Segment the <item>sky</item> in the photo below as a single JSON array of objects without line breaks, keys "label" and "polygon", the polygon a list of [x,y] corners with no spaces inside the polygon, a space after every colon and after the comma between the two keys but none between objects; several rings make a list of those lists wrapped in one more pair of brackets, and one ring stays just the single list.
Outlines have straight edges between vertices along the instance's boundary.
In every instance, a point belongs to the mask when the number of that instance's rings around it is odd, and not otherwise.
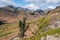
[{"label": "sky", "polygon": [[12,5],[16,7],[22,7],[27,8],[32,10],[41,9],[45,9],[50,8],[54,9],[55,7],[60,6],[60,0],[0,0],[0,7],[2,7],[8,5]]}]

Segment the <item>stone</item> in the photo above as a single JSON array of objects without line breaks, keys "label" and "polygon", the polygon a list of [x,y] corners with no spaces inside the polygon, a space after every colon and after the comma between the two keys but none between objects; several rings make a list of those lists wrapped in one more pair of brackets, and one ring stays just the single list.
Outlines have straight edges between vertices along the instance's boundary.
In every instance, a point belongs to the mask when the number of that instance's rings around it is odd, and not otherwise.
[{"label": "stone", "polygon": [[56,37],[53,35],[47,35],[47,37],[42,37],[41,40],[60,40],[60,36]]}]

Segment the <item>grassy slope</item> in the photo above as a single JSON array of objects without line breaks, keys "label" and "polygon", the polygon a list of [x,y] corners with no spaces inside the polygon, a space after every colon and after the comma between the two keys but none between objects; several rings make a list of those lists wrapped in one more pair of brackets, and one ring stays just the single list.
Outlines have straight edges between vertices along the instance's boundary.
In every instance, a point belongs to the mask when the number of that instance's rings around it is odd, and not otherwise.
[{"label": "grassy slope", "polygon": [[3,37],[14,33],[17,32],[18,28],[18,24],[17,23],[14,23],[10,24],[0,25],[0,37]]},{"label": "grassy slope", "polygon": [[42,36],[52,35],[57,34],[59,34],[60,36],[60,28],[56,28],[58,29],[53,29],[49,30],[46,32],[41,32],[36,36],[31,37],[30,40],[34,40],[32,39],[36,40],[40,40]]},{"label": "grassy slope", "polygon": [[[50,18],[48,17],[42,17],[44,18],[40,18],[37,22],[38,22],[38,28],[39,28],[37,33],[39,34],[33,36],[30,38],[24,38],[21,40],[40,40],[42,36],[52,35],[56,34],[60,34],[60,28],[54,29],[49,30],[45,32],[42,32],[41,28],[42,29],[46,27],[50,24]],[[0,26],[0,37],[2,37],[13,33],[16,32],[16,28],[18,28],[18,24],[16,23],[12,24],[8,24]],[[15,27],[15,30],[10,30],[13,29],[14,29]]]},{"label": "grassy slope", "polygon": [[[39,34],[32,36],[32,37],[27,39],[27,38],[22,39],[24,40],[40,40],[42,36],[52,35],[56,34],[60,34],[60,28],[55,29],[51,29],[45,32],[42,32],[43,28],[47,27],[50,23],[50,17],[52,16],[47,16],[49,17],[44,17],[39,20],[38,21],[38,28],[39,28],[37,33]],[[41,31],[41,29],[42,29],[42,30]]]}]

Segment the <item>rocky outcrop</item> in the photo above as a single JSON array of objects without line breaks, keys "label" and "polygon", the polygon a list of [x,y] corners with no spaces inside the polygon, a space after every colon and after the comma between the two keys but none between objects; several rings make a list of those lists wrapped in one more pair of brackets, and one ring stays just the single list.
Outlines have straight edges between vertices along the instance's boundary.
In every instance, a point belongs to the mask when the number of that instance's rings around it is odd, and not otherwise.
[{"label": "rocky outcrop", "polygon": [[60,36],[56,36],[55,34],[55,36],[51,35],[47,35],[46,37],[42,37],[41,40],[60,40]]}]

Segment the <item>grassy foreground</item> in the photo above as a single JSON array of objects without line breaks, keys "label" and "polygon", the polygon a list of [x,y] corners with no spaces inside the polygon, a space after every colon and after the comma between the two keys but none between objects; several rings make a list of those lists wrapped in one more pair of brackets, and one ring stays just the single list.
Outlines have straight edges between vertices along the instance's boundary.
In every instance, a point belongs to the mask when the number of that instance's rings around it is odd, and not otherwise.
[{"label": "grassy foreground", "polygon": [[[41,40],[41,37],[44,36],[57,34],[60,34],[60,28],[52,29],[49,30],[44,32],[42,31],[44,27],[45,29],[50,23],[50,19],[48,17],[44,17],[38,20],[40,21],[37,21],[38,23],[38,30],[37,35],[35,35],[29,38],[22,38],[22,40]],[[0,37],[5,37],[3,36],[9,35],[15,32],[16,32],[16,31],[18,28],[18,23],[13,23],[15,24],[11,24],[1,25],[0,28]]]},{"label": "grassy foreground", "polygon": [[18,28],[18,24],[16,23],[11,23],[13,24],[8,24],[0,25],[0,37],[5,37],[6,36],[14,33],[17,32]]}]

